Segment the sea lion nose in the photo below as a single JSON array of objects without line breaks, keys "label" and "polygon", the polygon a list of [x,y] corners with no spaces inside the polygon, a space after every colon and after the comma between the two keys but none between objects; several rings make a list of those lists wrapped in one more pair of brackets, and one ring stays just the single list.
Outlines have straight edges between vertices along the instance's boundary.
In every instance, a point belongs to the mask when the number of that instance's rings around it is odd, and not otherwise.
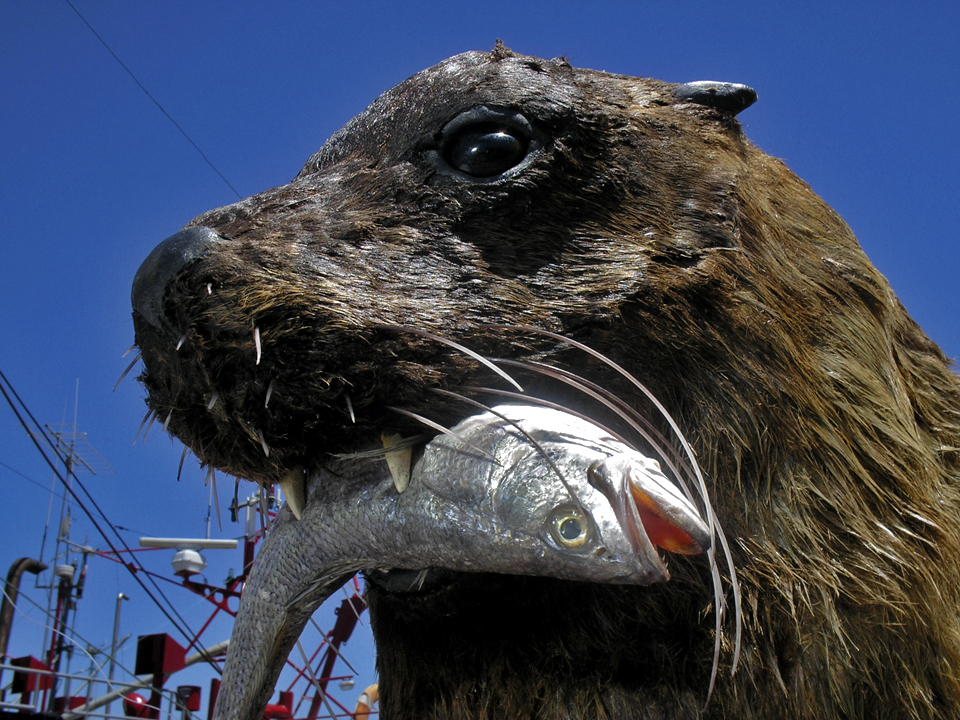
[{"label": "sea lion nose", "polygon": [[180,231],[162,242],[152,251],[140,266],[134,278],[131,295],[133,311],[158,330],[164,328],[162,303],[168,286],[187,265],[204,257],[215,244],[226,242],[211,229],[204,227],[191,227]]}]

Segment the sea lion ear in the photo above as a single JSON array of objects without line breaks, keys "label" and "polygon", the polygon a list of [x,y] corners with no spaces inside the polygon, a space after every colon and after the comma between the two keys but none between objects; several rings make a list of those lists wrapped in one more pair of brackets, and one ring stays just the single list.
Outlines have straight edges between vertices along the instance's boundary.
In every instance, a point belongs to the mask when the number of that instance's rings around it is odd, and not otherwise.
[{"label": "sea lion ear", "polygon": [[756,91],[752,88],[745,85],[732,83],[709,81],[698,81],[678,85],[672,94],[679,101],[699,104],[736,115],[754,103],[758,98]]}]

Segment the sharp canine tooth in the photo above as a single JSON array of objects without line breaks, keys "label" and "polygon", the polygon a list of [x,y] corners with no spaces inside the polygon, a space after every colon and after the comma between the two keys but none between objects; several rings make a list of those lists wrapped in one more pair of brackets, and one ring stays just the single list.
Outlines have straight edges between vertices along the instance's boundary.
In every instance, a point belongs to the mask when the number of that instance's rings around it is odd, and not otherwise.
[{"label": "sharp canine tooth", "polygon": [[410,483],[412,460],[412,447],[407,447],[392,451],[388,449],[399,443],[403,439],[399,434],[389,435],[383,434],[381,438],[386,451],[385,458],[396,488],[399,493],[404,492]]},{"label": "sharp canine tooth", "polygon": [[297,520],[301,519],[302,513],[305,505],[306,485],[306,475],[304,471],[300,469],[294,469],[286,473],[280,481],[280,486],[288,505]]}]

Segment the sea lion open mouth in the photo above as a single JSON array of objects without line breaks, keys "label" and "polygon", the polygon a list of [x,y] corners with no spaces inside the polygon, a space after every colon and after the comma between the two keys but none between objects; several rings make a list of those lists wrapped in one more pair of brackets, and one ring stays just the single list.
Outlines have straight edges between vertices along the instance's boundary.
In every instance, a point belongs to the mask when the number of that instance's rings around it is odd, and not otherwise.
[{"label": "sea lion open mouth", "polygon": [[[567,62],[516,55],[500,45],[491,53],[466,53],[429,68],[387,92],[328,141],[291,183],[202,215],[155,250],[137,275],[133,292],[134,322],[151,412],[208,466],[248,479],[294,487],[314,478],[300,512],[321,513],[325,493],[361,494],[379,487],[388,461],[474,415],[484,405],[538,398],[599,423],[645,454],[659,435],[688,445],[723,528],[743,595],[740,670],[731,677],[737,654],[735,634],[718,632],[719,607],[732,601],[732,582],[717,599],[712,569],[697,558],[671,557],[670,582],[639,586],[522,575],[461,573],[438,593],[396,593],[373,582],[368,589],[381,681],[381,713],[388,718],[603,718],[700,717],[719,649],[718,681],[707,712],[712,718],[960,717],[960,532],[960,384],[942,353],[913,323],[841,219],[784,166],[747,142],[735,117],[757,97],[748,87],[722,83],[675,84],[572,68]],[[645,507],[643,493],[603,492],[603,475],[595,489],[610,507]],[[481,356],[524,387],[519,392]],[[259,686],[243,707],[254,714]],[[394,479],[403,488],[405,459]]]}]

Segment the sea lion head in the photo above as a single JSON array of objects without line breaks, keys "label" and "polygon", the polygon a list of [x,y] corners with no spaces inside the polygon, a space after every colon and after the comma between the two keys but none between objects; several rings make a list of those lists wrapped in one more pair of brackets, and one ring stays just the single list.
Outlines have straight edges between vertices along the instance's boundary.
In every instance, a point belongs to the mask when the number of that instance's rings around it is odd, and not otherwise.
[{"label": "sea lion head", "polygon": [[[747,147],[732,115],[675,96],[676,86],[573,69],[566,63],[507,54],[465,53],[423,72],[385,94],[328,141],[291,183],[203,215],[156,249],[137,274],[134,318],[152,409],[204,462],[242,477],[271,482],[292,466],[308,466],[324,453],[356,449],[389,426],[409,426],[383,406],[401,405],[443,421],[465,413],[463,406],[451,410],[427,389],[489,381],[473,362],[431,341],[377,329],[384,325],[402,325],[467,342],[480,351],[500,350],[495,334],[477,327],[490,324],[532,325],[586,339],[647,304],[642,295],[705,284],[692,271],[699,258],[735,250],[736,173]],[[684,150],[676,140],[687,135],[698,147]]]},{"label": "sea lion head", "polygon": [[[493,53],[467,53],[439,63],[388,91],[327,141],[290,183],[200,216],[152,252],[133,283],[134,322],[150,409],[207,465],[263,484],[378,444],[383,433],[422,434],[416,415],[449,427],[471,412],[461,401],[435,392],[507,384],[464,351],[526,363],[509,369],[524,390],[619,427],[610,409],[529,364],[569,370],[645,414],[666,435],[667,423],[626,376],[597,357],[609,358],[643,384],[675,418],[705,471],[743,588],[744,638],[739,671],[719,681],[710,714],[733,717],[946,716],[960,712],[960,535],[957,531],[960,430],[960,386],[945,357],[911,320],[842,219],[781,163],[748,143],[735,116],[756,97],[745,87],[720,83],[676,84],[573,68],[565,61],[520,56],[498,45]],[[428,594],[403,595],[372,587],[384,711],[398,717],[511,715],[653,717],[696,716],[703,704],[714,639],[708,578],[703,567],[678,562],[671,584],[638,590],[496,577],[459,578]],[[554,332],[593,349],[595,356],[538,331]],[[734,649],[726,642],[720,665],[732,669]]]}]

